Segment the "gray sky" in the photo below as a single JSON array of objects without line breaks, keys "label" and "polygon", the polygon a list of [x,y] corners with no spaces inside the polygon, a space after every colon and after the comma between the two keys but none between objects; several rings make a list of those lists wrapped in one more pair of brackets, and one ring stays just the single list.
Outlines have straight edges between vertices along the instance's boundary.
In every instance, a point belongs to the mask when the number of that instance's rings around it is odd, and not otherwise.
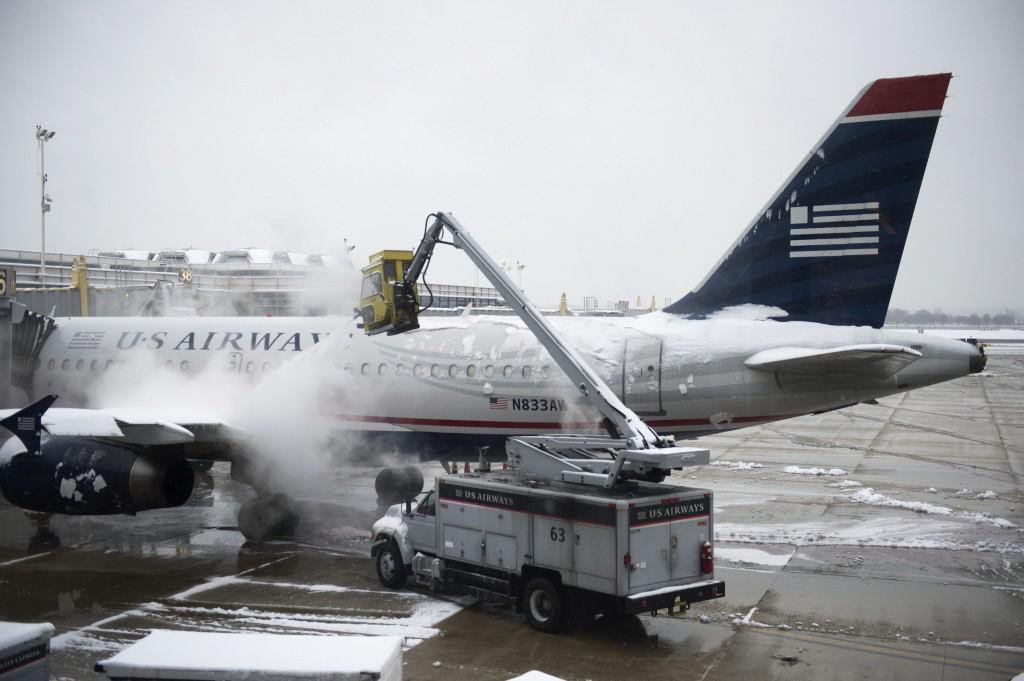
[{"label": "gray sky", "polygon": [[[896,307],[992,310],[1024,307],[1023,226],[1017,199],[1022,185],[1024,86],[1024,2],[663,3],[647,2],[414,2],[59,2],[2,0],[0,18],[0,247],[39,249],[35,124],[58,132],[47,148],[48,189],[55,202],[47,223],[48,249],[81,254],[92,248],[241,247],[331,251],[347,236],[360,266],[375,249],[414,246],[427,212],[451,209],[496,259],[524,262],[523,285],[538,304],[553,304],[564,290],[571,299],[678,298],[698,282],[860,88],[875,78],[952,71],[954,75],[892,301]],[[431,270],[433,281],[474,284],[474,269],[461,254],[443,253]]]}]

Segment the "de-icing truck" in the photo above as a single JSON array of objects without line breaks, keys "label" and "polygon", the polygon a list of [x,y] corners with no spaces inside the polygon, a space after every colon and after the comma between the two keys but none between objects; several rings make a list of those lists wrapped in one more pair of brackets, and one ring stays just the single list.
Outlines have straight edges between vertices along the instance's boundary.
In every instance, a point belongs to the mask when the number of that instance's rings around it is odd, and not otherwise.
[{"label": "de-icing truck", "polygon": [[[671,470],[708,463],[708,449],[676,446],[672,438],[661,437],[639,418],[559,336],[508,277],[450,214],[436,213],[415,253],[385,250],[364,269],[364,296],[359,309],[366,332],[397,334],[417,328],[418,302],[415,285],[438,243],[450,243],[465,251],[530,329],[586,399],[601,413],[608,435],[525,436],[507,439],[508,470],[492,471],[483,463],[477,472],[438,476],[432,489],[410,498],[420,490],[406,489],[407,503],[394,505],[374,526],[372,552],[380,582],[396,589],[410,578],[432,590],[460,589],[509,600],[524,611],[527,621],[537,630],[554,632],[585,612],[636,613],[688,607],[692,603],[724,596],[724,582],[713,577],[713,500],[711,490],[669,485],[663,482]],[[441,240],[446,229],[453,241]]]}]

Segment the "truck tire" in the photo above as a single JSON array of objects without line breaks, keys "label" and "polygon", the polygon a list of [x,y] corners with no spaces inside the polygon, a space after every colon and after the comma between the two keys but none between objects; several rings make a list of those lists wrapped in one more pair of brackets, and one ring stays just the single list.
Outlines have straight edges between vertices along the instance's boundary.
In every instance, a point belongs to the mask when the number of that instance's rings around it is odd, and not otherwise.
[{"label": "truck tire", "polygon": [[548,579],[544,577],[535,577],[526,584],[523,594],[523,608],[527,622],[536,630],[547,633],[554,633],[560,631],[564,624],[566,616],[566,602],[562,591]]},{"label": "truck tire", "polygon": [[399,549],[394,541],[390,541],[379,550],[376,559],[376,569],[379,580],[384,586],[395,589],[403,587],[407,578],[405,566]]}]

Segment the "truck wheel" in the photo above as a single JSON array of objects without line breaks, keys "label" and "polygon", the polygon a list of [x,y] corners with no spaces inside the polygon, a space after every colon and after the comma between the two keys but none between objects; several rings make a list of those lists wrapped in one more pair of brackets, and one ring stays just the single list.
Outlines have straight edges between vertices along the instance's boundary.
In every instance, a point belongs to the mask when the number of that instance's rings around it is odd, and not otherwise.
[{"label": "truck wheel", "polygon": [[405,583],[407,577],[404,563],[400,551],[394,541],[390,541],[380,549],[377,555],[376,564],[377,575],[382,584],[390,588],[401,588]]},{"label": "truck wheel", "polygon": [[528,582],[524,590],[523,605],[527,622],[534,628],[545,633],[553,633],[558,631],[562,628],[565,616],[565,600],[561,591],[551,581],[544,577],[535,577]]}]

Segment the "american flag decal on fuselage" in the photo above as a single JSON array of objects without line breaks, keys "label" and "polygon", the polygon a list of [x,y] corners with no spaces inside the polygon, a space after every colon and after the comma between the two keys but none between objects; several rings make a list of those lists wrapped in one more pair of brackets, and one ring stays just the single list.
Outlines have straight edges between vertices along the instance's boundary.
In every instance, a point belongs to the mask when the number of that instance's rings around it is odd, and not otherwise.
[{"label": "american flag decal on fuselage", "polygon": [[508,410],[508,398],[501,398],[489,397],[489,408],[493,410]]},{"label": "american flag decal on fuselage", "polygon": [[106,332],[80,331],[76,331],[68,343],[68,349],[98,349],[101,342]]},{"label": "american flag decal on fuselage", "polygon": [[871,255],[878,255],[879,202],[858,203],[805,206],[794,206],[790,208],[790,258]]}]

